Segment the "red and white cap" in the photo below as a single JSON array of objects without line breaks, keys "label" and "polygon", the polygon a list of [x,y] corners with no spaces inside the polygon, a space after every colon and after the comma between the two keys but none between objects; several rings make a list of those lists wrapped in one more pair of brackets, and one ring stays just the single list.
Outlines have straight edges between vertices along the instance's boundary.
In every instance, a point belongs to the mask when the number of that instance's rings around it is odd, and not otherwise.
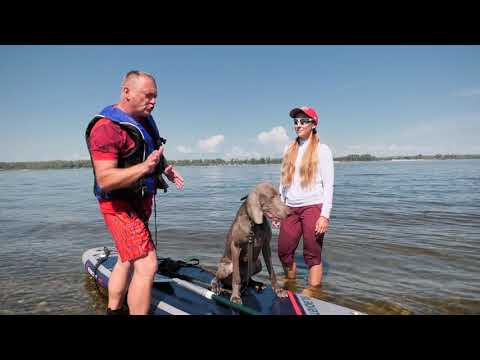
[{"label": "red and white cap", "polygon": [[318,124],[318,116],[315,109],[311,107],[304,106],[302,107],[298,107],[291,110],[289,115],[291,116],[289,117],[295,118],[298,113],[301,112],[305,113],[308,117],[314,120],[314,123],[316,127]]}]

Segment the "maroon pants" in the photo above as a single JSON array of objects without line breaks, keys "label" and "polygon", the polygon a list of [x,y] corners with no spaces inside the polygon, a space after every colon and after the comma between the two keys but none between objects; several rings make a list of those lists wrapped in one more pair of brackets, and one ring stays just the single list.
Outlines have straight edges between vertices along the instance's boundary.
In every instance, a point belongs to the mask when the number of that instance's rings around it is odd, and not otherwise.
[{"label": "maroon pants", "polygon": [[315,229],[316,223],[320,216],[321,212],[322,204],[299,207],[289,207],[290,211],[290,215],[281,222],[278,240],[278,255],[283,265],[290,268],[294,261],[294,254],[298,246],[301,237],[303,234],[303,245],[304,249],[303,254],[305,262],[309,268],[315,265],[321,264],[321,256],[323,244],[324,233],[319,235],[315,235]]}]

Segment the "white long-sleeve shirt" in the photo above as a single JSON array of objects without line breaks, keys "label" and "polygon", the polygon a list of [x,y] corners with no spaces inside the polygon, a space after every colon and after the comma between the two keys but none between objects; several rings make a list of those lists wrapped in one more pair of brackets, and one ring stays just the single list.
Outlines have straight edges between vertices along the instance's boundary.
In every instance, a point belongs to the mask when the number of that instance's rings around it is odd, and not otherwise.
[{"label": "white long-sleeve shirt", "polygon": [[[291,207],[298,207],[316,204],[322,204],[321,216],[329,218],[332,207],[333,199],[334,170],[333,161],[333,157],[330,148],[325,144],[321,144],[317,147],[318,159],[318,164],[315,182],[312,187],[302,188],[301,183],[300,171],[301,161],[310,141],[300,141],[297,156],[295,163],[295,169],[292,184],[288,187],[283,187],[280,179],[279,191],[284,202]],[[287,145],[283,153],[284,157],[289,146]]]}]

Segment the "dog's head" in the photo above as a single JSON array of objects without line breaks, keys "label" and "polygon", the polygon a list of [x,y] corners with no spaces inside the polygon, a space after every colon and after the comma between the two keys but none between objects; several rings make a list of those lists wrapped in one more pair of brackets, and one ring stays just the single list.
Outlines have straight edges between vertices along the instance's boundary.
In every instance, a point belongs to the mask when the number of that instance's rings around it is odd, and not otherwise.
[{"label": "dog's head", "polygon": [[289,213],[288,207],[281,201],[280,195],[276,188],[270,182],[263,182],[256,185],[254,189],[249,194],[247,198],[246,205],[247,212],[251,220],[256,224],[263,224],[263,214],[270,219],[278,220],[286,218]]}]

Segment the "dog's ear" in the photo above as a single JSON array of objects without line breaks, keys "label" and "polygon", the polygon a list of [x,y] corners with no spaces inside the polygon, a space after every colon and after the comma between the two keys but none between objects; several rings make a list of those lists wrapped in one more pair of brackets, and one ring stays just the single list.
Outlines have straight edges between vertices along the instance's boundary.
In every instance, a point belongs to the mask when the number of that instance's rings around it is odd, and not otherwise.
[{"label": "dog's ear", "polygon": [[262,212],[257,193],[253,190],[248,196],[247,198],[246,205],[247,212],[249,216],[253,221],[256,224],[262,224],[263,222],[263,212]]}]

